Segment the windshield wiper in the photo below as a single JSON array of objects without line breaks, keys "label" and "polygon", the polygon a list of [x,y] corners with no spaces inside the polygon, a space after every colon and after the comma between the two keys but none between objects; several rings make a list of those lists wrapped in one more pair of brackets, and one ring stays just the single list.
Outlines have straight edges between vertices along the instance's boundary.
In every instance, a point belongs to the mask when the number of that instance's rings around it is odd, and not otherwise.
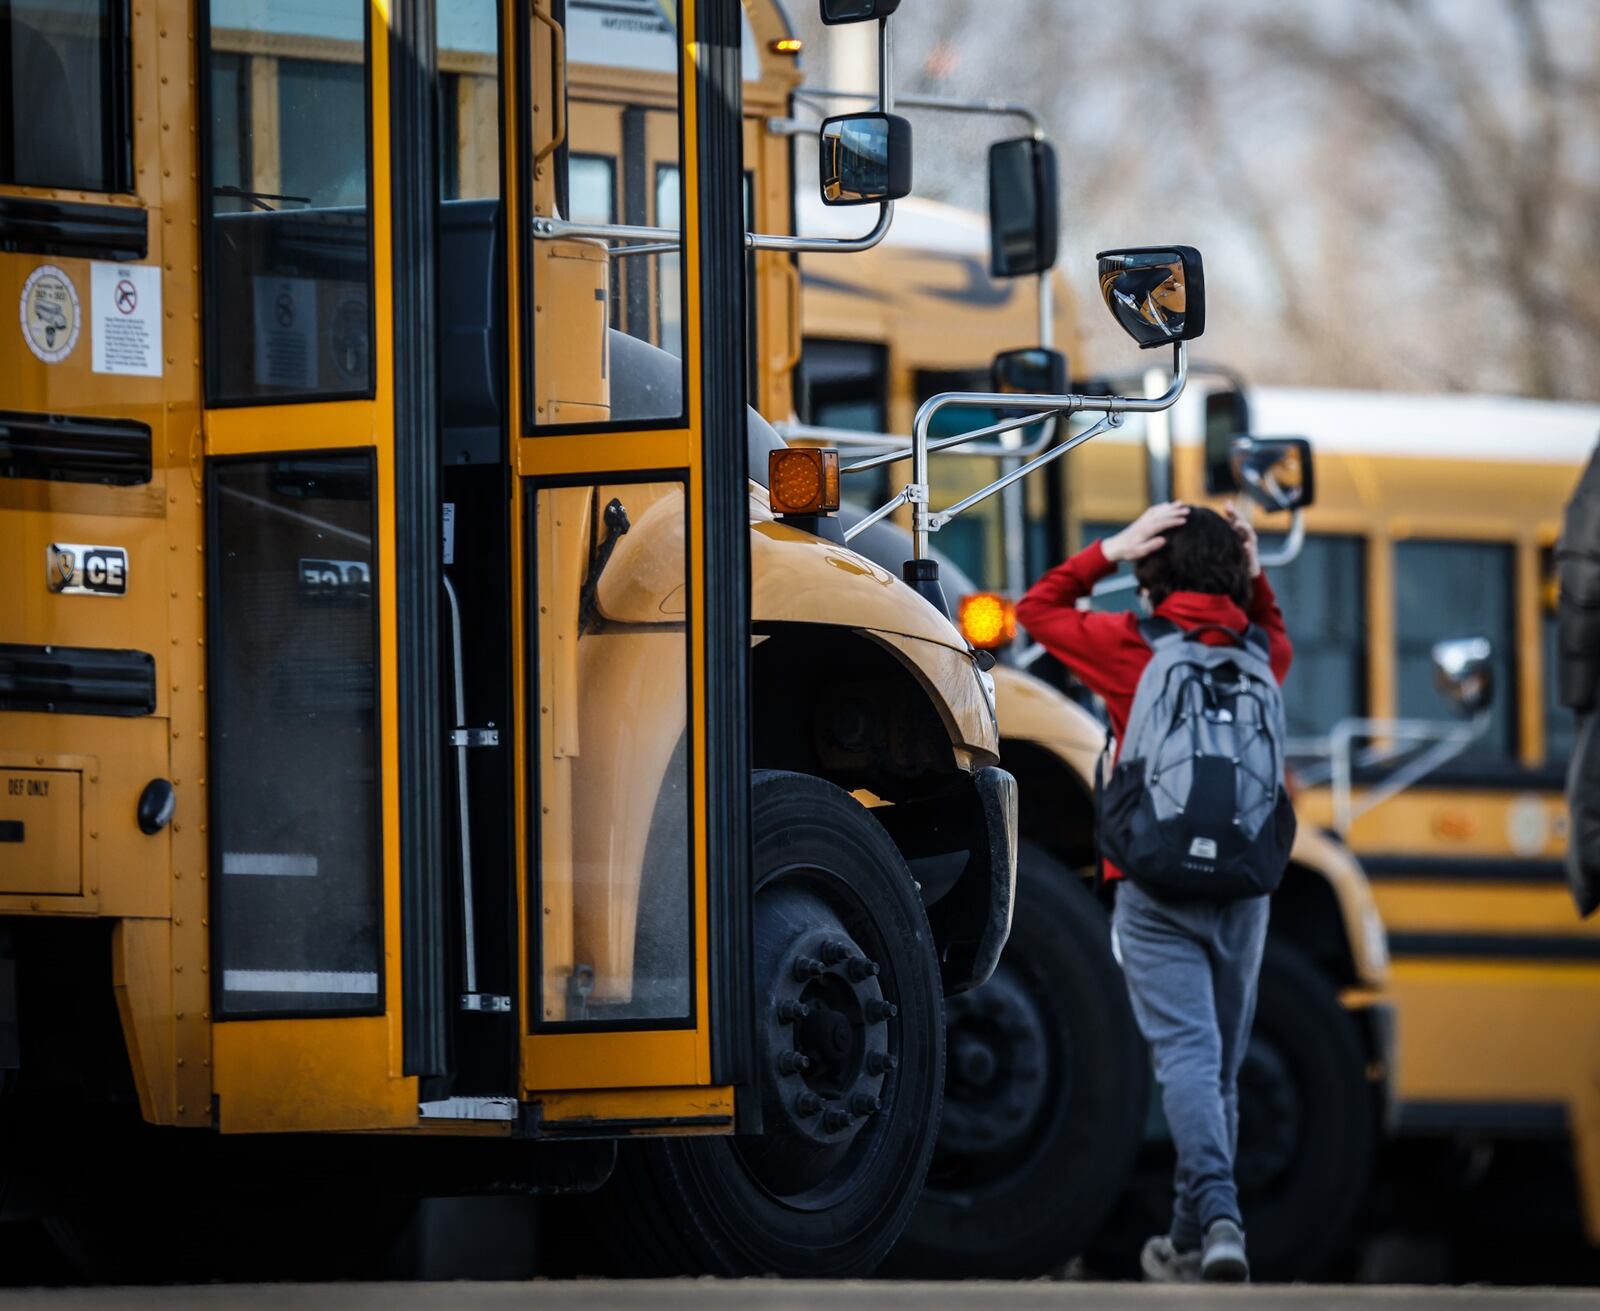
[{"label": "windshield wiper", "polygon": [[213,186],[213,195],[243,199],[259,209],[268,212],[277,212],[276,207],[266,202],[271,201],[300,203],[309,205],[312,198],[303,196],[262,192],[250,190],[234,185]]}]

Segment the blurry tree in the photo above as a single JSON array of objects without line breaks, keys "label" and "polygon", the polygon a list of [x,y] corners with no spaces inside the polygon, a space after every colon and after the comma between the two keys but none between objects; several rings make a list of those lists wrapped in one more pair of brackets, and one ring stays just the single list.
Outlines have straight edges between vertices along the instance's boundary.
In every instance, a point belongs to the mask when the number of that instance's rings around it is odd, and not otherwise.
[{"label": "blurry tree", "polygon": [[[898,89],[1021,99],[1042,112],[1063,154],[1065,275],[1086,292],[1090,257],[1102,245],[1185,239],[1206,251],[1212,309],[1204,353],[1237,365],[1262,383],[1512,392],[1600,400],[1600,6],[1581,0],[1345,0],[1337,5],[1257,0],[1123,0],[915,0],[897,20]],[[916,194],[981,208],[984,147],[997,125],[922,114],[917,117]],[[793,0],[794,18],[808,40],[810,79],[827,80],[829,43],[807,0]],[[1113,328],[1090,314],[1086,366],[1127,363]]]}]

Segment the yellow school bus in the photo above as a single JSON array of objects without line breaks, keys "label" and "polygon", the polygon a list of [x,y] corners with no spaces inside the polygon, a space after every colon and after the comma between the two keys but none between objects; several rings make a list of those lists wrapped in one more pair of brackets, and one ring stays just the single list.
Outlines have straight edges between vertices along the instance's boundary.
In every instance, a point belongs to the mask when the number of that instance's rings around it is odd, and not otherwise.
[{"label": "yellow school bus", "polygon": [[[1105,1269],[1128,1269],[1142,1239],[1165,1222],[1170,1154],[1146,1123],[1147,1071],[1105,935],[1105,913],[1079,878],[1094,868],[1093,781],[1106,730],[1054,662],[1025,651],[1005,603],[1078,542],[1134,518],[1152,497],[1151,427],[1167,436],[1202,410],[1203,400],[1185,395],[1168,415],[1138,416],[1020,483],[1009,503],[999,498],[946,525],[935,538],[953,605],[966,592],[982,601],[961,617],[970,638],[1002,653],[994,670],[1003,761],[1019,782],[1022,834],[1016,930],[991,984],[951,1004],[945,1127],[921,1207],[892,1259],[898,1269],[1037,1275],[1086,1248]],[[1349,1251],[1362,1218],[1375,1147],[1389,1115],[1394,1019],[1383,928],[1361,863],[1303,812],[1290,873],[1277,897],[1256,1031],[1241,1079],[1242,1127],[1239,1175],[1254,1264],[1266,1276],[1303,1279],[1328,1271]],[[814,429],[907,432],[921,403],[942,390],[989,387],[991,359],[1039,341],[1038,302],[1030,286],[988,277],[989,225],[979,216],[919,202],[915,218],[855,262],[820,254],[802,256],[804,353],[795,380],[796,437]],[[946,504],[997,476],[1006,456],[936,457],[929,468],[932,500]],[[883,524],[852,542],[881,564],[905,558],[905,535]],[[1078,349],[1072,302],[1062,289],[1055,296],[1055,338],[1070,356]],[[1288,690],[1316,680],[1316,655],[1302,652],[1294,611],[1298,663]],[[1047,1070],[1069,1096],[1050,1102],[1022,1071]]]},{"label": "yellow school bus", "polygon": [[[0,11],[14,109],[0,124],[0,291],[18,304],[0,372],[0,842],[0,1110],[7,1210],[44,1217],[92,1262],[185,1273],[295,1272],[302,1257],[354,1258],[392,1220],[394,1195],[610,1190],[601,1239],[638,1270],[852,1274],[873,1268],[909,1218],[933,1149],[943,1085],[943,1000],[985,979],[1009,928],[1016,806],[976,655],[949,621],[897,578],[839,546],[816,513],[768,488],[770,457],[792,454],[744,403],[750,324],[742,310],[752,222],[740,168],[742,67],[782,37],[749,24],[732,0],[550,4],[255,0],[17,2]],[[578,146],[610,120],[585,102],[603,64],[633,91],[616,130],[660,153],[640,211],[578,212],[601,191]],[[785,487],[826,466],[799,452]]]}]

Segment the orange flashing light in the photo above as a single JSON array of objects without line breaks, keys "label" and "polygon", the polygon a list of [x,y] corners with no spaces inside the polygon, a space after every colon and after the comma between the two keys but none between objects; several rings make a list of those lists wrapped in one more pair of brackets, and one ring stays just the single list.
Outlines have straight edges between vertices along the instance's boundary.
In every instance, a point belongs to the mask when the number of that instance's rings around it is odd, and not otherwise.
[{"label": "orange flashing light", "polygon": [[1003,648],[1016,638],[1017,628],[1014,604],[1007,598],[992,592],[978,592],[961,597],[958,607],[958,622],[960,630],[969,642],[978,649],[991,650]]},{"label": "orange flashing light", "polygon": [[839,465],[838,451],[828,448],[796,448],[772,451],[769,456],[769,491],[772,510],[777,515],[813,516],[837,511],[840,502]]},{"label": "orange flashing light", "polygon": [[801,53],[804,44],[801,39],[792,37],[773,40],[769,47],[773,53],[785,55],[797,56]]}]

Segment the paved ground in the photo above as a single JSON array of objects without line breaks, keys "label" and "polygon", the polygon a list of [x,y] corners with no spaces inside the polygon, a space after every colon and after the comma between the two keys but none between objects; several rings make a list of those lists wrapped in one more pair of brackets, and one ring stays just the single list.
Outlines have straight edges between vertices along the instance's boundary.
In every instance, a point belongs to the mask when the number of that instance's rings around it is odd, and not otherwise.
[{"label": "paved ground", "polygon": [[1260,1311],[1371,1311],[1390,1307],[1405,1311],[1561,1311],[1565,1308],[1600,1307],[1600,1290],[1295,1286],[1208,1289],[1074,1283],[979,1283],[941,1284],[682,1280],[655,1282],[560,1282],[290,1285],[12,1290],[0,1294],[0,1307],[37,1308],[41,1311],[203,1311],[221,1307],[245,1311],[667,1311],[808,1311],[812,1308],[870,1311],[1206,1311],[1243,1307]]}]

